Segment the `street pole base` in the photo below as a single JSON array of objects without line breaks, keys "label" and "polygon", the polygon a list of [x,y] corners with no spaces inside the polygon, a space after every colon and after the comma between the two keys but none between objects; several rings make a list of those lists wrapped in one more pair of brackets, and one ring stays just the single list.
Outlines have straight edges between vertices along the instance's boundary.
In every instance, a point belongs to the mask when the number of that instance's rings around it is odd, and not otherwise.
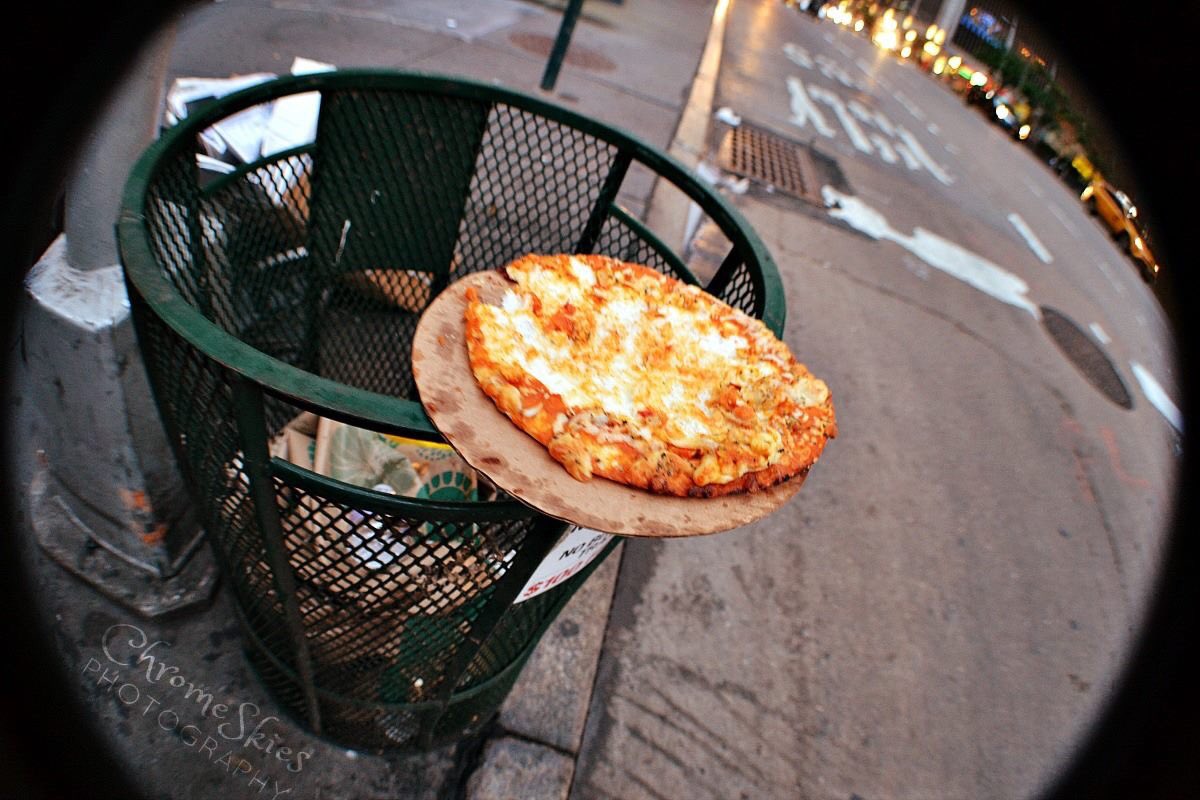
[{"label": "street pole base", "polygon": [[209,605],[218,580],[217,567],[208,548],[198,547],[175,574],[165,577],[128,561],[102,546],[103,537],[95,532],[76,515],[63,495],[49,488],[51,481],[47,468],[40,467],[32,482],[30,497],[31,522],[39,547],[54,561],[107,598],[146,618],[154,618]]}]

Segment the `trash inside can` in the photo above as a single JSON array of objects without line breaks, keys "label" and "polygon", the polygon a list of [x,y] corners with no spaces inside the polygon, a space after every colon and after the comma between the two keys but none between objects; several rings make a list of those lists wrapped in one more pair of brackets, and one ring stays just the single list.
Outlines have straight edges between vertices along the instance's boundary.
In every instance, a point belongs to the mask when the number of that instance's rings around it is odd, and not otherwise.
[{"label": "trash inside can", "polygon": [[[673,184],[709,216],[731,245],[707,289],[780,332],[784,306],[774,264],[735,211],[671,160],[629,135],[532,97],[480,83],[429,75],[347,70],[272,80],[217,101],[170,129],[142,156],[127,185],[117,233],[136,329],[163,423],[235,601],[248,659],[276,701],[304,727],[347,746],[372,751],[426,749],[476,733],[495,714],[545,628],[601,559],[544,591],[528,592],[528,581],[568,527],[497,490],[446,446],[421,407],[411,372],[412,337],[423,310],[451,282],[531,252],[596,252],[647,265],[694,283],[680,256],[615,201],[624,180],[635,171]],[[314,138],[213,175],[203,171],[212,126],[252,108],[303,95],[320,108]]]}]

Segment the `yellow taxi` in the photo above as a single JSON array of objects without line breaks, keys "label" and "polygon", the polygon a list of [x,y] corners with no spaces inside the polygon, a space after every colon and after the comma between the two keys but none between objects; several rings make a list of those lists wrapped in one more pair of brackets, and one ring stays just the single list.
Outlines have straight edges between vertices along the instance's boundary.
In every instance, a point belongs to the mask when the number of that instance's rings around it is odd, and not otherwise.
[{"label": "yellow taxi", "polygon": [[1081,199],[1087,206],[1090,213],[1099,217],[1123,249],[1127,250],[1138,263],[1140,273],[1146,282],[1154,282],[1159,271],[1159,266],[1150,248],[1145,234],[1137,219],[1138,210],[1129,197],[1096,174],[1082,192]]}]

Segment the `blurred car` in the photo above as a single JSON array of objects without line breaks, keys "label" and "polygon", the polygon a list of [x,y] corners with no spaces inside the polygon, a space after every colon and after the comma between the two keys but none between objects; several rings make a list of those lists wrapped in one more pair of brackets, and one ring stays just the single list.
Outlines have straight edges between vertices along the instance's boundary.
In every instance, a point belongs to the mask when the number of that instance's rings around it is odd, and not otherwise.
[{"label": "blurred car", "polygon": [[[933,71],[935,62],[940,57],[944,66],[947,59],[942,50],[946,37],[946,31],[935,24],[929,24],[921,34],[915,37],[914,50],[918,66],[927,72]],[[944,70],[939,69],[938,75]]]},{"label": "blurred car", "polygon": [[896,34],[890,48],[887,42],[881,42],[874,34],[886,33],[881,30],[875,30],[872,37],[876,44],[883,49],[895,51],[901,59],[915,61],[919,67],[927,71],[931,70],[934,58],[938,56],[945,41],[945,32],[935,24],[926,25],[909,12],[894,30]]},{"label": "blurred car", "polygon": [[988,91],[983,84],[976,83],[971,83],[968,88],[964,97],[965,102],[969,105],[984,107],[986,103],[990,102],[990,98],[986,96]]},{"label": "blurred car", "polygon": [[1022,97],[1010,95],[1006,95],[1002,98],[998,98],[993,112],[999,124],[1015,138],[1022,141],[1026,140],[1031,132],[1031,121],[1032,109],[1029,103]]},{"label": "blurred car", "polygon": [[1026,100],[1008,88],[998,87],[992,82],[982,83],[972,82],[965,95],[966,104],[979,106],[993,123],[997,124],[1019,141],[1026,141],[1032,133],[1032,108]]},{"label": "blurred car", "polygon": [[819,13],[822,3],[817,0],[785,0],[786,5],[796,9],[801,12],[810,14],[812,16],[817,17]]},{"label": "blurred car", "polygon": [[1115,188],[1101,177],[1096,175],[1081,193],[1081,199],[1087,206],[1090,213],[1099,217],[1123,249],[1127,250],[1138,264],[1141,275],[1148,282],[1154,282],[1159,271],[1159,266],[1150,248],[1147,236],[1139,221],[1137,208],[1125,193]]}]

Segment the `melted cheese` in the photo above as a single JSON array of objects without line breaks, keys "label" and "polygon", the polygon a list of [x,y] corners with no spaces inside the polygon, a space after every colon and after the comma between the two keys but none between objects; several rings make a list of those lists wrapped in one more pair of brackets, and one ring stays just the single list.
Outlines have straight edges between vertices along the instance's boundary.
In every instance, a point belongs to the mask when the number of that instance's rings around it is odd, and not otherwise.
[{"label": "melted cheese", "polygon": [[[714,302],[697,302],[697,289],[634,272],[614,272],[615,280],[599,280],[593,267],[572,256],[543,267],[508,268],[518,287],[505,294],[500,306],[483,306],[483,329],[493,360],[511,363],[560,397],[573,414],[591,412],[606,436],[629,441],[652,440],[701,453],[695,475],[697,483],[723,483],[780,461],[784,439],[778,418],[762,405],[786,397],[802,407],[820,399],[795,384],[790,353],[757,321]],[[561,322],[585,314],[592,324],[577,330]],[[647,424],[647,409],[666,422],[660,428]],[[738,452],[737,459],[709,458],[707,454]]]},{"label": "melted cheese", "polygon": [[589,265],[574,257],[569,257],[569,266],[577,282],[585,288],[590,288],[596,284],[596,280],[595,273]]},{"label": "melted cheese", "polygon": [[734,359],[739,351],[745,349],[748,345],[747,340],[740,336],[723,336],[719,333],[712,331],[708,331],[696,342],[699,348],[709,354],[722,359]]},{"label": "melted cheese", "polygon": [[587,387],[569,370],[564,370],[561,365],[571,359],[567,348],[557,345],[543,332],[536,319],[527,308],[521,307],[502,316],[498,316],[495,321],[509,343],[508,353],[525,371],[534,377],[552,392],[561,395],[568,405],[580,406],[588,402]]}]

